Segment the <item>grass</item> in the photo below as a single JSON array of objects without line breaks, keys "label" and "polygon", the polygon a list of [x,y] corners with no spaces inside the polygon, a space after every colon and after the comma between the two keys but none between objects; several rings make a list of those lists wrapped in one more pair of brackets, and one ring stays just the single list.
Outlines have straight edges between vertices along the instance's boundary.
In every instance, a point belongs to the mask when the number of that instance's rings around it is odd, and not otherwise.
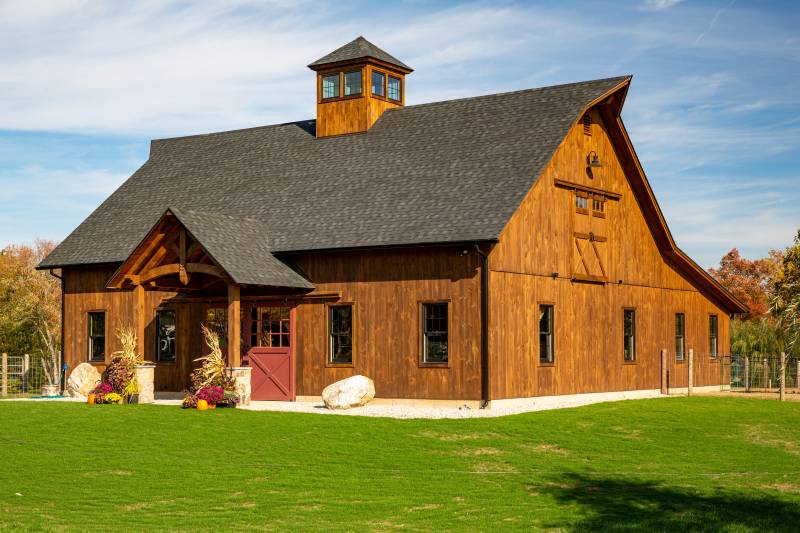
[{"label": "grass", "polygon": [[630,401],[491,419],[453,420],[402,420],[225,410],[200,412],[160,406],[90,406],[66,403],[0,402],[0,530],[140,531],[144,530],[237,531],[552,530],[602,530],[797,531],[800,526],[800,405],[738,398],[697,397]]}]

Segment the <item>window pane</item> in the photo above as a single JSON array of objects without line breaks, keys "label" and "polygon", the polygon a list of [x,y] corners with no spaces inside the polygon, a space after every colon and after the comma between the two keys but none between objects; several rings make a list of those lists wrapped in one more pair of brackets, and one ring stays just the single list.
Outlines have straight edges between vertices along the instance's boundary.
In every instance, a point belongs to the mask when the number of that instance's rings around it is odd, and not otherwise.
[{"label": "window pane", "polygon": [[334,98],[340,96],[339,85],[339,74],[338,73],[334,74],[328,75],[322,78],[322,98]]},{"label": "window pane", "polygon": [[173,361],[175,358],[175,339],[176,323],[175,312],[172,310],[157,311],[156,320],[157,336],[156,357],[158,361]]},{"label": "window pane", "polygon": [[448,363],[448,303],[430,303],[428,304],[423,304],[423,338],[424,346],[423,361],[427,363]]},{"label": "window pane", "polygon": [[372,72],[372,94],[380,96],[385,96],[384,86],[385,84],[385,74],[378,72]]},{"label": "window pane", "polygon": [[553,305],[540,305],[539,308],[540,313],[539,318],[539,350],[540,362],[545,363],[554,363],[553,328]]},{"label": "window pane", "polygon": [[635,361],[635,311],[629,309],[624,311],[624,322],[623,326],[624,332],[624,361]]},{"label": "window pane", "polygon": [[388,98],[392,100],[399,101],[401,100],[402,93],[401,86],[401,80],[398,78],[389,75],[388,82]]},{"label": "window pane", "polygon": [[330,363],[348,364],[352,363],[352,306],[348,305],[332,306],[329,309],[329,359]]},{"label": "window pane", "polygon": [[680,361],[684,360],[685,345],[684,336],[684,314],[680,313],[675,315],[675,344],[676,360]]},{"label": "window pane", "polygon": [[345,90],[344,95],[348,96],[362,93],[362,75],[360,69],[359,71],[347,72],[344,75]]},{"label": "window pane", "polygon": [[711,359],[716,359],[718,352],[718,321],[716,315],[711,315],[709,318],[709,351]]},{"label": "window pane", "polygon": [[104,361],[105,357],[105,313],[100,312],[88,313],[88,356],[91,361]]}]

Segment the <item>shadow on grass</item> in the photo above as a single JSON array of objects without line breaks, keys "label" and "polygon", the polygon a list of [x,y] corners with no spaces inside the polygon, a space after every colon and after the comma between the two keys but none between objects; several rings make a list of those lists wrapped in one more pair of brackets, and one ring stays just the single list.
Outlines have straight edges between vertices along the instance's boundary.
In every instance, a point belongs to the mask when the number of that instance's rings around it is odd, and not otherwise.
[{"label": "shadow on grass", "polygon": [[[699,493],[689,488],[669,486],[668,482],[661,483],[643,482],[614,478],[585,477],[579,474],[567,474],[554,483],[527,487],[529,491],[552,496],[562,505],[577,506],[576,510],[582,518],[571,524],[542,524],[546,527],[564,528],[575,531],[686,531],[800,531],[800,503],[784,500],[746,488],[751,494],[724,491]],[[798,486],[791,490],[800,490]]]}]

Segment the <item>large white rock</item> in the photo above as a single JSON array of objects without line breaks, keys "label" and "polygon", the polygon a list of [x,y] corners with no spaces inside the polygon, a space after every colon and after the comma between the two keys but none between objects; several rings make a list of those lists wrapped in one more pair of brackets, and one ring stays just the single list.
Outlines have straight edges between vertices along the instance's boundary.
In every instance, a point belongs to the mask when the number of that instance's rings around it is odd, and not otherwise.
[{"label": "large white rock", "polygon": [[102,376],[95,367],[88,363],[81,363],[73,369],[68,378],[66,384],[66,394],[71,397],[78,398],[84,398],[101,382]]},{"label": "large white rock", "polygon": [[374,382],[365,376],[361,375],[355,375],[327,386],[322,393],[323,400],[327,408],[332,409],[347,409],[365,405],[374,398],[375,394]]}]

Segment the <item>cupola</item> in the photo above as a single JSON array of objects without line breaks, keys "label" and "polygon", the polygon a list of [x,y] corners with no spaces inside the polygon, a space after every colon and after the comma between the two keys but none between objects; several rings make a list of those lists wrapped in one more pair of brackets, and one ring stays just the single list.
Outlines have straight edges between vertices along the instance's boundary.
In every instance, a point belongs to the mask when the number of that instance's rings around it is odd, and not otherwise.
[{"label": "cupola", "polygon": [[405,99],[405,76],[414,70],[362,37],[361,36],[307,66],[316,72],[317,100],[316,137],[326,137],[367,131],[387,109],[403,107]]}]

